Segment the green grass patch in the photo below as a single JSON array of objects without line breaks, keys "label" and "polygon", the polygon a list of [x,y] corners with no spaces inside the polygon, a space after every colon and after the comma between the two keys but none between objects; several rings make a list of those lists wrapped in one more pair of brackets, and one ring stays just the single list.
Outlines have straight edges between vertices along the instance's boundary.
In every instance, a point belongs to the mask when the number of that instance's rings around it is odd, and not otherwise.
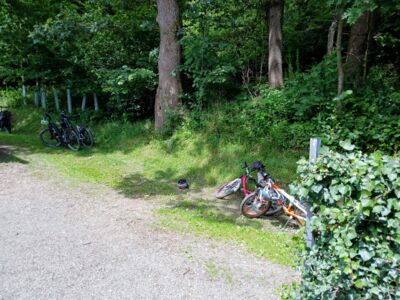
[{"label": "green grass patch", "polygon": [[189,231],[204,236],[220,240],[233,242],[244,247],[249,251],[276,263],[287,266],[295,266],[297,256],[301,242],[301,238],[297,235],[291,236],[284,232],[265,231],[261,222],[257,220],[248,220],[241,217],[237,218],[232,216],[228,216],[217,211],[208,203],[204,201],[196,202],[188,201],[184,201],[171,208],[163,208],[158,210],[160,217],[159,226],[165,228],[184,232]]}]

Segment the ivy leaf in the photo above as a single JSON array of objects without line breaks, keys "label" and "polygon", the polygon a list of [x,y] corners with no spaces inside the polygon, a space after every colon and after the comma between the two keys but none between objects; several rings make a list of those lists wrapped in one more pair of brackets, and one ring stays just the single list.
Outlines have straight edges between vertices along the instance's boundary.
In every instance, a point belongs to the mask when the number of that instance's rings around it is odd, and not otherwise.
[{"label": "ivy leaf", "polygon": [[363,249],[359,251],[359,255],[360,255],[363,261],[367,261],[371,259],[372,258],[372,254],[368,251],[365,249]]},{"label": "ivy leaf", "polygon": [[339,145],[345,150],[349,151],[353,151],[355,149],[355,145],[351,144],[351,141],[350,140],[346,140],[344,141],[340,141]]}]

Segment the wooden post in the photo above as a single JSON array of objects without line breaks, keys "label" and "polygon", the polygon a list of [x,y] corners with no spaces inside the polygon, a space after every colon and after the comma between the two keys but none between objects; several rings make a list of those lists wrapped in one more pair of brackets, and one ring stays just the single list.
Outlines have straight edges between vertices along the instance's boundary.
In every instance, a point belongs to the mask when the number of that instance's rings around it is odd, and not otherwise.
[{"label": "wooden post", "polygon": [[34,105],[38,107],[39,105],[39,94],[38,90],[35,90],[34,95]]},{"label": "wooden post", "polygon": [[54,86],[53,88],[54,102],[56,110],[59,111],[60,111],[60,105],[59,101],[58,92],[56,88]]},{"label": "wooden post", "polygon": [[312,163],[316,163],[318,157],[321,144],[321,139],[319,138],[311,138],[310,141],[309,159],[309,161]]},{"label": "wooden post", "polygon": [[95,111],[99,111],[99,107],[98,100],[96,93],[93,93],[94,101],[94,107]]},{"label": "wooden post", "polygon": [[[310,140],[309,161],[311,163],[316,163],[318,157],[321,144],[321,139],[319,138],[311,138]],[[307,206],[307,210],[306,235],[306,244],[308,248],[311,248],[314,244],[314,238],[311,225],[311,219],[313,215],[311,211],[310,212],[310,207]]]},{"label": "wooden post", "polygon": [[46,109],[46,92],[44,88],[42,88],[41,95],[41,105],[43,109]]},{"label": "wooden post", "polygon": [[87,99],[86,95],[83,95],[81,107],[82,112],[83,111],[85,111],[86,105],[86,99]]},{"label": "wooden post", "polygon": [[26,99],[27,95],[26,85],[23,83],[22,86],[22,90],[23,104],[26,105],[27,103]]},{"label": "wooden post", "polygon": [[67,90],[67,103],[68,113],[72,113],[72,102],[71,91],[69,87]]}]

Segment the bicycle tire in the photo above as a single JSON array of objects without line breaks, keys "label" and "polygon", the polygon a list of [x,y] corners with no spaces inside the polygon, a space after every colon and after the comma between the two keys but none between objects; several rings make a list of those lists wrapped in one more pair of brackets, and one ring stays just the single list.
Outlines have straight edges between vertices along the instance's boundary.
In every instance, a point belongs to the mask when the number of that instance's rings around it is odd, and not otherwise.
[{"label": "bicycle tire", "polygon": [[91,128],[82,127],[79,131],[79,139],[81,143],[81,144],[84,148],[88,149],[92,148],[94,144],[94,140],[93,135],[90,129]]},{"label": "bicycle tire", "polygon": [[[242,201],[240,205],[240,210],[241,214],[248,218],[257,218],[266,213],[269,209],[271,205],[271,203],[269,200],[265,201],[262,205],[258,206],[253,205],[255,200],[256,202],[258,195],[258,191],[256,191],[252,193],[247,195],[246,196]],[[254,209],[250,209],[250,207],[252,208]]]},{"label": "bicycle tire", "polygon": [[214,194],[214,196],[218,199],[222,199],[232,194],[236,191],[238,190],[238,187],[235,191],[235,189],[239,183],[240,186],[241,182],[240,178],[238,178],[232,181],[228,182],[227,182],[218,187]]},{"label": "bicycle tire", "polygon": [[[49,128],[45,128],[39,133],[39,137],[41,141],[45,146],[53,148],[58,147],[62,144],[61,143],[57,137],[55,136],[54,132],[52,133]],[[52,140],[56,141],[53,143],[47,141],[52,141]]]},{"label": "bicycle tire", "polygon": [[78,133],[74,130],[69,130],[66,132],[67,136],[67,144],[68,148],[72,150],[73,151],[78,151],[80,147],[80,141],[78,135]]}]

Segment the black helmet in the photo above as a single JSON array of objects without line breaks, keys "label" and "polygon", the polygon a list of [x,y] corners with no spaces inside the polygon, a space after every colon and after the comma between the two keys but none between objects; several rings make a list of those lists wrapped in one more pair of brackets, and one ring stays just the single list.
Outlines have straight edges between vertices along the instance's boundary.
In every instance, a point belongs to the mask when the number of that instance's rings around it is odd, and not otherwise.
[{"label": "black helmet", "polygon": [[252,169],[256,171],[263,171],[265,167],[263,163],[260,161],[254,161],[252,165]]},{"label": "black helmet", "polygon": [[177,183],[177,187],[180,189],[188,189],[189,187],[189,185],[186,179],[179,179]]}]

